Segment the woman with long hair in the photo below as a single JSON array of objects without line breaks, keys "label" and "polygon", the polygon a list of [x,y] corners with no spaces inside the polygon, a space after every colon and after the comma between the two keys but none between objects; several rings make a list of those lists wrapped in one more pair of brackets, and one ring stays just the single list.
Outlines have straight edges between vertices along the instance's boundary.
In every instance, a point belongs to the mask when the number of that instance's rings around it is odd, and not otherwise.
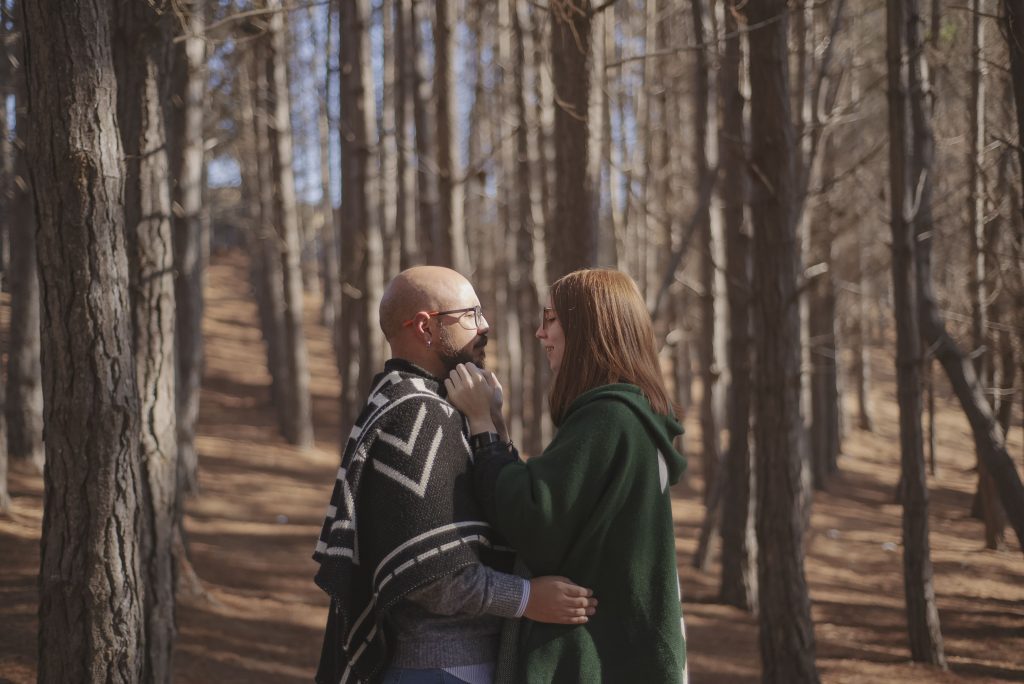
[{"label": "woman with long hair", "polygon": [[683,431],[674,413],[659,367],[652,323],[639,290],[629,275],[611,269],[587,269],[570,273],[554,283],[536,335],[544,347],[554,378],[548,401],[557,433],[543,453],[524,462],[508,440],[500,416],[500,385],[494,376],[462,364],[447,379],[448,399],[467,416],[470,426],[475,488],[487,518],[518,552],[533,575],[563,575],[591,588],[600,605],[585,624],[564,626],[522,621],[517,641],[515,681],[544,682],[603,681],[680,682],[686,678],[686,655],[669,488],[685,470],[685,461],[672,444]]}]

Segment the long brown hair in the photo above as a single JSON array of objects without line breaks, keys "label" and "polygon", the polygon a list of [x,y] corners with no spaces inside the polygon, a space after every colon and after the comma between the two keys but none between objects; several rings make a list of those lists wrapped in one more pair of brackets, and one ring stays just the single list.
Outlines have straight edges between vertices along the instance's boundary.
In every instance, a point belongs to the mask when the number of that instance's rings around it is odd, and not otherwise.
[{"label": "long brown hair", "polygon": [[659,366],[652,322],[638,287],[629,275],[613,269],[584,269],[567,274],[555,282],[550,289],[552,303],[565,337],[564,353],[549,396],[549,404],[553,422],[560,425],[568,406],[581,394],[600,385],[623,382],[637,385],[657,413],[669,416],[673,411]]}]

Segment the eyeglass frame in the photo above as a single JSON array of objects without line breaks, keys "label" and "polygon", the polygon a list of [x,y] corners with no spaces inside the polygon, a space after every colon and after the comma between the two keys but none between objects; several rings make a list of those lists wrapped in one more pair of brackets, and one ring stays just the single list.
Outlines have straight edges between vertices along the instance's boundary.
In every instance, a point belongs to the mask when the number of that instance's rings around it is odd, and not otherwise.
[{"label": "eyeglass frame", "polygon": [[[486,323],[486,318],[482,310],[482,305],[476,305],[474,306],[451,310],[423,312],[427,315],[428,319],[443,315],[464,314],[457,317],[457,321],[460,326],[467,330],[478,330],[484,326],[479,323]],[[474,312],[474,324],[472,328],[466,328],[461,321],[465,317],[465,313]],[[416,319],[414,317],[403,322],[403,327],[407,327],[414,324]]]}]

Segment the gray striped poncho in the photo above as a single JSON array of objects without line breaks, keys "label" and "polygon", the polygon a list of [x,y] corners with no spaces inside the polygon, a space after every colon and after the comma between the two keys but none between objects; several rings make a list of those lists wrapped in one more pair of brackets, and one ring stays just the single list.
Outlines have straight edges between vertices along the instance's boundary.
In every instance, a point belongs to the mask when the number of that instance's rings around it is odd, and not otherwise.
[{"label": "gray striped poncho", "polygon": [[384,618],[389,608],[413,589],[479,561],[502,570],[511,567],[512,550],[499,545],[489,525],[483,520],[470,485],[471,450],[467,444],[464,417],[441,396],[440,381],[406,360],[392,359],[374,380],[373,387],[347,441],[323,527],[313,557],[321,565],[314,581],[330,596],[331,604],[316,682],[371,682],[388,662],[389,650]]}]

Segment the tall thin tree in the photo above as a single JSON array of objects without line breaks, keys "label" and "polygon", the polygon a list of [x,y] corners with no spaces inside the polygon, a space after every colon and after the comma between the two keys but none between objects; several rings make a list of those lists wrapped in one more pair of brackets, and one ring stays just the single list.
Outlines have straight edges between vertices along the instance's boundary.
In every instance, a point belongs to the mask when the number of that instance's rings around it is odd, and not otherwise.
[{"label": "tall thin tree", "polygon": [[934,592],[928,533],[928,502],[921,422],[921,343],[917,317],[912,314],[918,309],[918,282],[915,278],[914,206],[931,198],[916,197],[914,133],[915,127],[910,111],[913,85],[909,33],[915,30],[910,24],[918,19],[909,6],[914,0],[896,0],[887,6],[887,46],[889,113],[890,228],[892,236],[892,267],[894,309],[897,331],[897,388],[900,408],[901,486],[900,497],[903,503],[904,585],[910,650],[913,660],[946,667]]},{"label": "tall thin tree", "polygon": [[125,238],[123,153],[115,116],[117,86],[111,51],[111,10],[107,4],[85,3],[69,14],[62,0],[40,0],[24,4],[31,132],[29,146],[36,212],[43,326],[50,332],[41,341],[47,453],[39,593],[39,681],[54,684],[72,681],[138,682],[142,676],[144,579],[140,571],[138,516],[141,488],[139,457],[141,418],[133,352],[129,277]]},{"label": "tall thin tree", "polygon": [[731,382],[728,394],[728,418],[729,444],[724,458],[721,536],[722,540],[720,597],[724,603],[757,613],[756,537],[754,533],[753,464],[750,450],[751,376],[751,238],[749,226],[745,223],[745,211],[750,184],[747,171],[745,101],[741,88],[743,57],[743,37],[738,30],[733,1],[723,0],[719,3],[721,30],[724,34],[718,86],[719,108],[719,155],[722,175],[723,217],[725,233],[729,333],[727,351]]},{"label": "tall thin tree", "polygon": [[35,225],[26,155],[26,142],[32,123],[27,114],[26,74],[24,66],[16,55],[21,52],[21,44],[24,2],[17,2],[15,8],[14,43],[7,48],[12,51],[9,65],[15,99],[14,142],[7,211],[10,218],[8,232],[10,262],[6,280],[11,297],[7,376],[7,402],[5,407],[9,456],[13,459],[30,463],[41,472],[44,460],[43,425],[43,398],[40,362],[40,307],[37,262],[35,258]]},{"label": "tall thin tree", "polygon": [[554,118],[555,182],[553,214],[546,235],[549,257],[547,274],[550,282],[570,271],[593,264],[596,258],[597,241],[592,210],[590,179],[587,168],[589,134],[588,115],[590,76],[592,0],[553,0],[548,4],[551,17],[551,66],[554,91],[555,114]]},{"label": "tall thin tree", "polygon": [[796,231],[796,143],[789,103],[788,54],[788,12],[786,0],[765,0],[747,5],[744,10],[749,23],[749,75],[751,87],[751,163],[753,182],[751,202],[754,236],[753,290],[757,293],[752,313],[757,359],[754,372],[755,442],[758,511],[756,519],[760,605],[759,613],[763,682],[817,682],[814,629],[810,614],[810,601],[804,571],[803,520],[800,508],[800,328],[797,281],[800,254]]},{"label": "tall thin tree", "polygon": [[210,237],[203,232],[202,205],[204,152],[203,105],[206,77],[205,65],[206,41],[204,34],[205,10],[202,2],[191,0],[178,6],[182,22],[176,27],[184,39],[171,47],[170,98],[167,116],[169,166],[172,181],[174,266],[177,355],[177,428],[179,489],[184,495],[198,492],[198,461],[195,442],[200,400],[200,388],[203,364],[202,322],[204,307],[203,292]]},{"label": "tall thin tree", "polygon": [[166,47],[169,43],[169,22],[159,9],[144,3],[120,3],[113,40],[118,90],[118,118],[125,159],[124,214],[133,334],[132,338],[140,412],[142,496],[140,500],[140,561],[145,583],[145,647],[142,679],[155,682],[171,682],[175,624],[175,606],[172,544],[177,517],[178,487],[175,388],[175,300],[169,171],[163,101],[168,76]]}]

